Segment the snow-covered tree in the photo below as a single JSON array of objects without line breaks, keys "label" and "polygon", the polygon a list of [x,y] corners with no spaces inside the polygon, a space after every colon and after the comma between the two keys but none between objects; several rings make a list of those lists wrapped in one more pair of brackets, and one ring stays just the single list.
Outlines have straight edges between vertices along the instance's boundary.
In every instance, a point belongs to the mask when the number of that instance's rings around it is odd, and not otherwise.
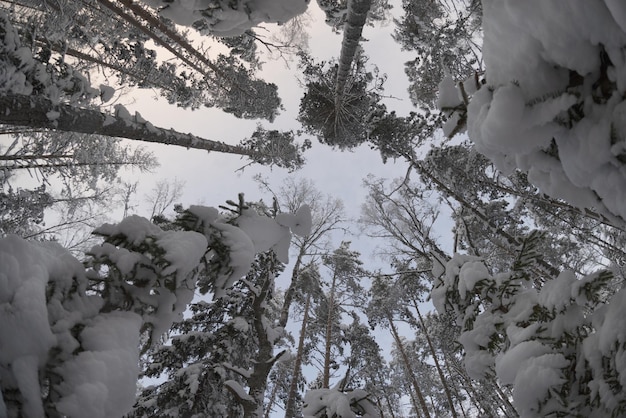
[{"label": "snow-covered tree", "polygon": [[323,257],[323,265],[329,269],[330,277],[324,281],[326,285],[325,297],[319,307],[317,318],[318,325],[321,326],[322,338],[324,345],[322,352],[323,358],[321,388],[330,388],[331,368],[338,368],[339,359],[332,355],[333,347],[344,332],[342,328],[342,314],[350,311],[350,307],[363,306],[365,299],[365,292],[361,283],[366,273],[362,266],[359,253],[349,249],[350,243],[344,241],[333,253]]},{"label": "snow-covered tree", "polygon": [[[140,349],[153,346],[181,315],[191,301],[196,288],[203,292],[212,291],[218,299],[228,293],[247,274],[257,254],[273,249],[279,261],[286,263],[291,229],[304,234],[310,221],[304,212],[298,215],[284,214],[276,220],[261,216],[240,205],[235,219],[223,218],[215,208],[193,206],[180,214],[174,229],[163,229],[140,217],[132,216],[117,224],[105,224],[94,232],[105,240],[91,249],[84,265],[57,244],[29,242],[13,236],[0,240],[1,274],[0,302],[3,306],[0,330],[0,367],[3,377],[1,384],[3,405],[7,415],[31,417],[50,416],[82,417],[86,412],[95,417],[121,416],[129,411],[134,402]],[[272,330],[266,318],[260,315],[254,327]],[[252,378],[263,371],[271,362],[265,361],[253,367]],[[275,333],[266,335],[269,344],[276,337]],[[263,397],[262,392],[249,394],[252,398]],[[259,230],[274,231],[268,235],[259,234]]]},{"label": "snow-covered tree", "polygon": [[353,148],[368,139],[368,134],[371,128],[368,122],[374,110],[379,107],[380,95],[385,76],[379,79],[377,69],[372,73],[365,69],[366,58],[359,47],[362,31],[367,19],[372,4],[376,4],[377,11],[384,12],[388,7],[386,1],[354,0],[345,1],[317,1],[327,16],[327,22],[334,26],[343,24],[343,34],[340,54],[336,64],[322,62],[318,64],[301,52],[301,65],[305,78],[306,92],[301,100],[300,107],[299,120],[308,132],[316,135],[321,142],[344,149]]},{"label": "snow-covered tree", "polygon": [[370,291],[371,295],[367,309],[367,314],[368,320],[371,326],[379,326],[389,330],[391,334],[397,350],[399,361],[403,369],[403,375],[407,388],[407,392],[411,400],[415,413],[426,417],[430,417],[431,410],[428,405],[425,394],[427,389],[418,378],[411,356],[404,343],[404,339],[400,334],[396,322],[403,314],[404,308],[402,302],[402,290],[397,286],[387,277],[380,276],[374,278]]},{"label": "snow-covered tree", "polygon": [[[308,6],[309,0],[298,0],[294,1],[280,0],[270,3],[247,0],[239,0],[226,4],[216,0],[212,0],[201,2],[196,2],[190,5],[179,1],[173,2],[165,0],[143,0],[143,2],[157,9],[160,16],[170,20],[179,25],[191,26],[203,33],[208,33],[219,36],[233,36],[240,35],[249,29],[262,23],[284,23],[305,11]],[[132,0],[124,0],[123,3],[132,3]]]},{"label": "snow-covered tree", "polygon": [[141,171],[152,171],[158,164],[152,153],[142,147],[133,148],[123,145],[120,140],[96,135],[91,136],[72,132],[67,133],[43,130],[39,132],[29,132],[14,134],[11,143],[0,156],[0,163],[3,170],[27,170],[45,183],[48,177],[56,176],[76,184],[85,183],[94,189],[99,181],[111,183],[117,178],[118,173],[121,168],[135,168]]},{"label": "snow-covered tree", "polygon": [[[623,165],[624,124],[623,119],[625,80],[626,71],[621,53],[626,43],[626,12],[619,2],[597,0],[590,4],[569,3],[565,9],[554,3],[521,3],[490,1],[483,2],[483,53],[485,60],[485,85],[455,84],[464,80],[446,80],[441,86],[439,105],[450,114],[453,125],[463,125],[466,117],[468,134],[477,150],[492,160],[498,169],[508,174],[517,169],[527,172],[530,181],[544,193],[579,207],[594,208],[600,213],[625,219]],[[556,15],[562,22],[557,29],[552,22]],[[451,125],[449,132],[456,131]]]},{"label": "snow-covered tree", "polygon": [[[274,191],[264,178],[256,177],[262,188],[272,193],[274,197],[274,204],[280,212],[293,212],[303,205],[310,207],[312,220],[311,233],[305,237],[293,236],[292,246],[295,257],[291,276],[285,288],[278,325],[285,328],[294,315],[301,315],[302,319],[299,334],[295,336],[295,358],[289,366],[291,376],[286,376],[286,391],[284,405],[286,417],[297,416],[301,408],[301,395],[303,388],[302,365],[310,362],[311,346],[308,332],[309,322],[315,319],[313,311],[323,294],[320,283],[320,274],[317,265],[322,255],[329,252],[331,235],[335,231],[344,229],[345,216],[342,202],[332,196],[323,194],[311,180],[288,178],[278,190]],[[285,369],[288,362],[280,366]]]},{"label": "snow-covered tree", "polygon": [[[235,217],[230,221],[251,232],[253,241],[263,253],[259,253],[246,277],[225,291],[215,288],[209,283],[201,284],[199,289],[202,294],[212,290],[218,297],[211,302],[201,301],[192,305],[192,316],[173,326],[169,344],[158,347],[149,353],[146,377],[169,376],[168,380],[160,385],[145,388],[140,396],[132,416],[164,416],[186,414],[205,414],[209,416],[230,416],[263,417],[265,394],[271,369],[278,360],[282,362],[285,351],[274,353],[274,346],[283,335],[282,327],[278,325],[280,308],[279,301],[273,299],[275,278],[282,270],[287,255],[284,241],[273,249],[268,235],[280,236],[282,240],[290,240],[291,235],[271,219],[254,215],[255,209],[242,209],[242,201],[236,211],[244,211],[247,215]],[[291,224],[293,229],[302,235],[306,234],[307,213],[301,212],[298,216],[279,214],[276,221]],[[256,210],[265,210],[264,206],[258,206]]]},{"label": "snow-covered tree", "polygon": [[402,0],[404,15],[395,21],[396,27],[394,38],[404,49],[416,53],[416,58],[405,63],[405,71],[411,83],[408,89],[413,105],[423,108],[434,108],[437,98],[438,86],[446,73],[451,74],[458,80],[463,80],[477,73],[482,73],[482,57],[479,40],[482,6],[480,1],[474,0],[431,1],[425,2]]},{"label": "snow-covered tree", "polygon": [[359,389],[343,392],[335,388],[330,389],[318,389],[309,391],[305,397],[304,416],[316,418],[356,418],[360,417],[365,418],[377,418],[380,416],[375,405],[369,397],[369,394],[363,390]]},{"label": "snow-covered tree", "polygon": [[281,336],[281,331],[272,326],[279,308],[271,297],[273,290],[273,278],[283,267],[274,254],[268,252],[257,257],[249,274],[219,299],[212,302],[199,302],[192,305],[192,316],[174,325],[171,331],[170,342],[149,353],[146,377],[157,377],[165,373],[168,377],[164,383],[143,389],[131,416],[178,416],[185,415],[262,417],[265,391],[270,370],[285,352],[273,353],[274,341]]},{"label": "snow-covered tree", "polygon": [[35,232],[43,221],[44,215],[44,210],[53,204],[53,199],[51,195],[45,191],[45,184],[35,189],[24,189],[8,187],[6,190],[0,191],[0,235],[4,236],[10,234],[14,234],[24,236],[29,235]]},{"label": "snow-covered tree", "polygon": [[[68,1],[59,1],[53,6],[30,0],[23,2],[11,2],[11,18],[24,36],[37,57],[50,66],[57,61],[62,65],[70,63],[84,73],[100,72],[110,79],[115,77],[120,91],[125,87],[154,88],[171,103],[194,109],[203,106],[218,107],[239,117],[272,119],[276,116],[280,102],[274,85],[255,78],[254,71],[258,64],[255,57],[254,38],[246,35],[247,43],[239,36],[227,43],[232,50],[232,54],[219,54],[214,58],[208,58],[206,45],[192,41],[190,36],[181,32],[168,20],[159,18],[150,8],[131,0],[112,1],[106,0],[79,3]],[[164,61],[158,54],[162,48],[175,56],[175,61]],[[149,39],[160,48],[149,46]]]},{"label": "snow-covered tree", "polygon": [[620,359],[623,354],[623,336],[620,330],[623,307],[623,291],[612,294],[606,292],[606,284],[612,277],[611,272],[601,271],[578,278],[572,271],[564,271],[537,287],[532,266],[538,255],[538,233],[531,233],[526,238],[510,271],[491,275],[483,260],[472,256],[456,255],[447,263],[445,273],[439,278],[433,291],[433,301],[439,312],[453,312],[462,331],[459,339],[465,351],[465,366],[470,376],[479,379],[492,376],[512,388],[514,404],[521,417],[553,415],[558,416],[618,416],[623,414],[626,406],[622,384],[624,368]]},{"label": "snow-covered tree", "polygon": [[[68,11],[68,18],[51,27],[45,26],[50,32],[36,31],[37,22],[52,12],[45,6],[29,3],[12,5],[10,9],[1,11],[3,64],[7,71],[0,81],[2,117],[0,123],[38,130],[56,130],[156,142],[248,156],[255,162],[297,168],[302,164],[301,153],[308,145],[295,145],[293,133],[263,130],[260,126],[252,137],[240,145],[234,146],[156,127],[137,114],[131,115],[122,105],[115,105],[113,114],[97,107],[112,100],[115,88],[102,84],[98,89],[91,86],[88,73],[95,64],[108,70],[121,70],[96,58],[90,61],[83,49],[94,50],[107,56],[116,48],[123,60],[124,53],[138,60],[144,69],[156,67],[154,51],[147,50],[144,44],[149,39],[168,50],[197,73],[200,77],[183,71],[174,78],[151,81],[154,77],[122,69],[122,80],[129,79],[130,85],[171,88],[180,81],[205,88],[216,96],[205,100],[204,105],[216,105],[240,117],[263,117],[273,120],[280,103],[274,86],[252,78],[252,70],[237,61],[236,54],[219,56],[214,64],[210,61],[171,26],[152,15],[150,11],[131,2],[128,6],[132,13],[111,1],[102,0],[86,5],[84,10],[72,3],[61,2],[53,7],[64,13]],[[121,21],[121,28],[111,28],[107,35],[83,27],[87,22],[112,17]],[[74,60],[64,61],[65,46],[58,51],[61,55],[51,58],[51,48],[55,42],[75,47]],[[29,12],[28,18],[17,18],[25,7]],[[80,58],[87,59],[87,65],[81,65]],[[168,66],[172,77],[176,69]],[[205,74],[209,70],[213,73],[210,77]],[[183,92],[173,93],[179,97]],[[114,38],[114,33],[122,38]]]},{"label": "snow-covered tree", "polygon": [[431,202],[432,192],[420,190],[417,185],[410,185],[406,183],[406,179],[396,179],[389,184],[383,179],[368,177],[364,182],[368,195],[363,205],[359,222],[367,235],[373,238],[385,239],[386,243],[385,247],[380,248],[380,252],[392,259],[397,259],[401,261],[411,260],[413,264],[426,262],[431,263],[431,253],[446,260],[447,255],[438,243],[433,233],[434,224],[439,214],[437,206]]},{"label": "snow-covered tree", "polygon": [[320,142],[343,149],[349,149],[361,144],[367,140],[369,127],[367,122],[380,99],[384,78],[379,77],[376,70],[372,73],[365,68],[366,58],[360,53],[352,63],[351,72],[346,82],[340,101],[336,101],[335,87],[339,68],[338,64],[330,62],[323,62],[317,63],[305,54],[301,54],[301,67],[303,72],[305,88],[305,93],[301,100],[298,119],[302,124],[306,132],[316,136]]},{"label": "snow-covered tree", "polygon": [[[461,145],[441,147],[431,150],[424,160],[424,165],[430,175],[446,185],[444,193],[448,196],[455,223],[455,251],[463,251],[489,259],[491,267],[510,265],[512,252],[507,240],[495,238],[499,234],[485,233],[486,224],[468,206],[481,208],[496,227],[513,236],[523,234],[533,227],[547,232],[540,246],[544,260],[554,266],[561,266],[578,271],[584,271],[589,267],[602,263],[609,253],[603,253],[602,247],[608,250],[614,237],[623,234],[624,227],[618,219],[606,217],[590,209],[580,209],[560,200],[551,198],[541,193],[529,183],[526,175],[521,172],[514,172],[507,176],[495,168],[492,163],[465,143]],[[613,263],[621,258],[616,255],[608,257]],[[497,259],[491,255],[499,252]]]},{"label": "snow-covered tree", "polygon": [[310,362],[311,349],[309,345],[305,345],[309,335],[310,322],[316,319],[312,313],[313,308],[320,300],[323,294],[318,266],[313,262],[302,268],[296,277],[297,283],[292,282],[290,289],[298,289],[298,294],[294,297],[297,301],[302,303],[300,299],[304,299],[302,310],[303,312],[302,323],[300,327],[291,377],[289,379],[289,385],[287,395],[285,402],[285,418],[293,418],[301,415],[301,403],[300,388],[303,386],[302,365]]}]

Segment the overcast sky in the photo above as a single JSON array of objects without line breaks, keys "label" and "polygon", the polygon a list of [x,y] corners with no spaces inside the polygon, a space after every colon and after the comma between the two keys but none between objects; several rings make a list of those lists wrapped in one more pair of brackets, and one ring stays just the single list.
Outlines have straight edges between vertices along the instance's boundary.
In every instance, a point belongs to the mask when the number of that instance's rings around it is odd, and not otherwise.
[{"label": "overcast sky", "polygon": [[[183,149],[172,146],[148,145],[156,154],[161,165],[153,174],[140,176],[140,189],[137,195],[136,204],[154,185],[155,180],[175,177],[186,182],[182,204],[203,203],[209,205],[219,205],[226,199],[235,199],[238,192],[244,192],[249,201],[264,197],[252,180],[254,175],[260,173],[269,178],[272,187],[278,188],[286,176],[304,177],[313,180],[321,191],[340,197],[345,203],[348,214],[354,218],[358,217],[359,209],[364,197],[362,179],[369,174],[389,178],[404,176],[407,167],[404,162],[383,164],[378,152],[364,146],[352,152],[341,152],[314,141],[314,146],[304,154],[307,162],[304,168],[293,173],[277,168],[272,170],[256,165],[247,167],[242,173],[236,170],[247,163],[237,156]],[[131,113],[136,110],[155,125],[192,133],[198,136],[234,144],[251,135],[255,129],[257,121],[241,120],[215,109],[183,110],[169,105],[163,100],[156,101],[151,92],[143,92],[123,99]],[[395,98],[385,99],[387,106],[401,114],[406,114],[413,109],[406,91],[408,82],[404,73],[403,63],[412,58],[411,54],[400,51],[400,47],[391,37],[394,25],[390,23],[365,28],[364,35],[368,42],[363,43],[366,55],[370,56],[370,64],[376,64],[388,77],[384,93]],[[295,61],[288,69],[282,60],[278,59],[263,64],[262,78],[279,86],[279,94],[285,109],[273,124],[263,123],[266,128],[282,130],[296,130],[300,127],[296,120],[300,98],[303,92],[298,83]],[[309,44],[311,54],[318,59],[328,59],[339,56],[342,36],[333,33],[330,27],[323,22],[323,14],[312,1],[308,11],[313,20],[309,28],[310,38]],[[391,10],[397,14],[401,9]]]}]

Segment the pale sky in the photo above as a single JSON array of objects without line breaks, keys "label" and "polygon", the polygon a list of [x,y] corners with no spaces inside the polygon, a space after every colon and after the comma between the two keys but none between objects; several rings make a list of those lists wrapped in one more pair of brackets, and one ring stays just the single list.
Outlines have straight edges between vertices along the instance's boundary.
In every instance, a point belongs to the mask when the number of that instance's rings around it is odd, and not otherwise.
[{"label": "pale sky", "polygon": [[[247,163],[237,156],[183,149],[172,146],[148,145],[158,157],[161,166],[153,173],[139,177],[141,190],[137,194],[138,199],[149,191],[157,179],[175,177],[186,182],[183,204],[203,203],[209,205],[219,205],[226,199],[234,199],[239,192],[245,192],[248,200],[257,200],[263,197],[252,179],[254,175],[260,173],[269,178],[272,187],[278,188],[286,176],[296,176],[311,179],[323,192],[335,195],[344,201],[348,214],[357,218],[364,195],[362,179],[370,173],[381,177],[392,178],[404,175],[406,170],[405,162],[383,164],[378,152],[363,146],[352,152],[341,152],[319,143],[313,138],[314,147],[304,154],[307,162],[304,168],[292,174],[281,168],[270,169],[257,165],[248,166],[243,173],[235,171]],[[252,134],[258,121],[242,120],[215,109],[185,110],[168,105],[164,100],[155,101],[152,92],[140,92],[133,95],[134,104],[126,97],[126,106],[131,112],[138,111],[155,125],[230,143],[236,143]],[[391,37],[394,26],[390,21],[383,27],[365,27],[364,37],[370,41],[363,43],[366,55],[388,76],[384,93],[394,97],[385,100],[388,107],[404,115],[413,109],[406,91],[408,84],[402,64],[412,58],[411,54],[400,51],[400,47]],[[267,62],[263,65],[262,78],[279,86],[279,94],[285,109],[272,125],[262,121],[263,127],[281,130],[296,130],[300,127],[296,120],[300,98],[303,93],[296,78],[297,72],[295,61],[289,70],[281,59]],[[341,36],[333,33],[330,27],[323,23],[323,14],[312,1],[308,11],[314,19],[309,30],[311,37],[309,42],[311,54],[318,59],[328,59],[339,55],[341,44]]]}]

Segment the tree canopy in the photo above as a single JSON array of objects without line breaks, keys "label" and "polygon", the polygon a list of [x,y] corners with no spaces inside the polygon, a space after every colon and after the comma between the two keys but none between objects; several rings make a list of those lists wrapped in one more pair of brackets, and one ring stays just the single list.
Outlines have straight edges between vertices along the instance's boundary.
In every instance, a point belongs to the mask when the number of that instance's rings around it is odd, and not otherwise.
[{"label": "tree canopy", "polygon": [[[445,0],[438,1],[318,0],[317,6],[336,42],[324,58],[305,49],[305,12],[312,7],[308,0],[256,1],[108,0],[0,1],[0,418],[157,416],[287,418],[623,416],[626,412],[625,300],[626,186],[625,178],[626,8],[611,0],[556,2]],[[184,160],[146,195],[147,210],[131,202],[139,186],[125,168],[157,172],[154,143],[245,157],[244,168],[256,163],[288,173],[280,185],[270,170],[254,178],[269,200],[249,199],[241,193],[215,207],[189,203],[177,175],[196,169]],[[305,164],[303,153],[311,148],[314,162],[322,148],[305,135],[333,148],[373,152],[403,168],[397,179],[370,175],[363,182],[360,216],[352,211],[351,190],[338,197],[325,193],[357,171],[355,167],[322,166],[336,184],[316,184],[292,175]],[[157,104],[205,115],[208,107],[229,115],[229,127],[207,118],[195,134],[164,128],[171,120],[148,121],[130,103],[146,90],[160,98]],[[406,107],[388,93],[391,80],[376,68],[386,51],[374,51],[368,38],[388,22],[399,50],[413,55],[404,67],[408,79]],[[280,56],[301,84],[283,104],[276,85],[261,78],[264,61]],[[199,169],[193,199],[202,199],[198,184],[212,194],[231,187],[224,170],[205,178]],[[289,36],[274,37],[272,25],[290,22]],[[207,140],[219,129],[245,139]]]}]

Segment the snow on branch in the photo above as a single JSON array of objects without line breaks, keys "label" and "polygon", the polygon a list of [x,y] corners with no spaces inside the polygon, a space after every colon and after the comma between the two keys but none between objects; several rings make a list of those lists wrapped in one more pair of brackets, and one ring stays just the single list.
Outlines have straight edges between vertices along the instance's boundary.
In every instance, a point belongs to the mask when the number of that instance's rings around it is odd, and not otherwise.
[{"label": "snow on branch", "polygon": [[[141,342],[154,343],[180,318],[192,299],[200,276],[215,280],[213,287],[216,298],[247,274],[257,253],[271,249],[283,251],[285,262],[292,229],[304,234],[310,222],[310,210],[305,208],[290,216],[283,216],[283,226],[272,219],[243,210],[239,217],[242,227],[237,226],[238,219],[221,215],[215,208],[195,206],[181,214],[173,229],[164,230],[141,217],[132,216],[116,224],[106,224],[94,231],[104,242],[91,248],[84,265],[56,243],[30,242],[15,236],[0,239],[0,367],[2,396],[0,404],[9,408],[9,417],[21,412],[28,417],[39,417],[53,412],[69,417],[102,417],[123,416],[134,404]],[[245,402],[252,399],[233,383],[226,386]],[[244,376],[250,372],[230,367]],[[280,354],[270,359],[273,364]]]},{"label": "snow on branch", "polygon": [[[626,159],[626,61],[622,52],[626,46],[626,10],[620,2],[610,1],[593,1],[594,7],[583,7],[578,3],[534,2],[532,7],[527,2],[483,1],[483,17],[485,73],[483,80],[467,80],[456,83],[449,78],[444,79],[440,85],[439,105],[449,117],[444,129],[448,136],[466,129],[477,150],[487,156],[505,174],[518,170],[528,173],[528,179],[544,193],[581,208],[594,208],[603,215],[626,220],[626,180],[624,166]],[[553,25],[556,17],[562,24]]]}]

